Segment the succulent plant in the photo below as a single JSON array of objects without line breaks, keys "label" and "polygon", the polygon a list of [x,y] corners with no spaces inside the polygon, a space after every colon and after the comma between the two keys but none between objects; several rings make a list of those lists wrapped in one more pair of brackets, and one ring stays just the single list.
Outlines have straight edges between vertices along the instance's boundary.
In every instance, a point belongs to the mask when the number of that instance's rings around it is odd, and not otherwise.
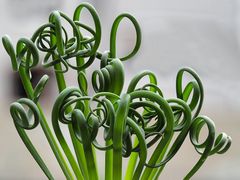
[{"label": "succulent plant", "polygon": [[[191,68],[183,68],[178,71],[176,79],[176,91],[177,97],[169,99],[164,97],[162,92],[157,83],[157,76],[152,72],[147,70],[139,73],[133,77],[129,84],[126,92],[122,92],[124,83],[124,70],[123,61],[129,60],[138,52],[141,42],[141,31],[138,23],[132,15],[124,13],[119,15],[113,23],[110,36],[110,47],[108,51],[100,52],[99,47],[101,39],[101,25],[99,17],[94,7],[87,3],[81,3],[76,9],[72,19],[60,11],[54,11],[50,14],[48,22],[37,29],[30,39],[24,38],[19,39],[15,49],[8,35],[2,38],[3,45],[11,59],[13,70],[18,72],[28,98],[22,98],[11,104],[10,112],[17,130],[23,142],[46,176],[50,179],[55,179],[39,154],[26,132],[35,128],[40,125],[59,164],[64,174],[67,179],[88,179],[92,180],[99,179],[96,157],[96,150],[105,151],[105,179],[112,180],[123,179],[122,158],[128,158],[128,165],[126,170],[125,179],[158,179],[166,164],[177,154],[188,134],[192,144],[200,155],[199,159],[189,172],[184,179],[190,179],[202,165],[209,156],[217,153],[221,154],[227,151],[231,144],[231,138],[224,133],[216,135],[214,122],[206,116],[200,115],[204,97],[203,85],[197,73]],[[51,129],[39,100],[49,78],[47,74],[43,76],[34,88],[31,82],[31,69],[37,66],[43,54],[42,66],[46,68],[54,68],[59,94],[53,106],[51,119],[52,125]],[[134,26],[136,34],[136,42],[132,51],[126,56],[118,58],[116,47],[117,31],[122,19],[128,19]],[[63,74],[71,69],[75,71],[78,81],[78,87],[68,87]],[[81,13],[83,9],[87,9],[93,18],[94,28],[81,22]],[[87,81],[86,70],[95,60],[100,62],[100,68],[93,71],[91,82]],[[75,152],[72,152],[65,138],[65,134],[61,131],[60,124],[68,126],[70,136]],[[208,135],[204,141],[198,141],[204,125],[208,130]],[[184,84],[183,79],[185,74],[191,75],[191,79]],[[72,32],[68,32],[64,25],[66,23],[72,28]],[[102,134],[98,132],[104,132],[101,138],[106,143],[102,145],[98,139]],[[94,93],[89,95],[88,88],[94,88]],[[145,78],[149,80],[143,85],[139,84]],[[84,35],[83,30],[88,32],[89,36]]]}]

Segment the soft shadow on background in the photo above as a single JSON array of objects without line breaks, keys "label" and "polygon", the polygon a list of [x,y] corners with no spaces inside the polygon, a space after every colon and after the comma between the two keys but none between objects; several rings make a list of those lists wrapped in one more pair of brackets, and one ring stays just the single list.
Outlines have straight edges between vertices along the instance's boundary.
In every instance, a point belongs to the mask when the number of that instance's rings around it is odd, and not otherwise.
[{"label": "soft shadow on background", "polygon": [[[126,70],[126,84],[140,70],[148,69],[153,71],[157,74],[160,86],[165,93],[165,97],[175,97],[175,79],[178,69],[184,66],[189,66],[195,69],[201,77],[205,88],[205,100],[202,113],[212,118],[216,125],[218,132],[224,131],[233,138],[233,144],[231,148],[226,154],[213,156],[209,158],[193,179],[223,179],[234,180],[240,179],[240,174],[239,170],[240,158],[239,154],[240,150],[239,140],[240,136],[240,110],[240,100],[239,96],[240,88],[240,49],[239,45],[240,39],[240,0],[229,1],[225,0],[175,0],[165,1],[161,0],[147,1],[108,0],[90,1],[99,13],[101,19],[103,33],[101,50],[107,50],[109,46],[109,35],[112,22],[119,13],[128,12],[134,15],[141,25],[143,39],[140,51],[136,57],[129,61],[124,63]],[[44,175],[24,146],[15,129],[9,114],[9,104],[21,96],[21,88],[16,77],[12,72],[9,58],[1,45],[0,50],[0,155],[0,179],[45,179]],[[9,34],[16,44],[17,39],[21,37],[30,37],[36,28],[47,21],[49,13],[56,8],[62,11],[71,17],[75,8],[81,1],[67,0],[0,0],[0,35]],[[166,166],[161,179],[181,179],[199,158],[187,138],[178,154]],[[60,180],[63,176],[43,135],[40,128],[36,128],[30,135],[55,176]],[[133,27],[126,22],[122,24],[118,40],[119,55],[127,53],[131,48],[135,39]],[[50,115],[56,91],[53,76],[41,101],[45,109],[46,115]],[[73,77],[75,74],[67,73],[68,85],[74,85]],[[84,22],[90,22],[89,16],[83,16]],[[46,73],[40,68],[36,70],[37,74]],[[99,156],[99,164],[104,160],[102,156]],[[89,71],[98,68],[96,63]],[[100,174],[103,175],[103,169],[100,169]],[[46,72],[51,75],[50,71]]]}]

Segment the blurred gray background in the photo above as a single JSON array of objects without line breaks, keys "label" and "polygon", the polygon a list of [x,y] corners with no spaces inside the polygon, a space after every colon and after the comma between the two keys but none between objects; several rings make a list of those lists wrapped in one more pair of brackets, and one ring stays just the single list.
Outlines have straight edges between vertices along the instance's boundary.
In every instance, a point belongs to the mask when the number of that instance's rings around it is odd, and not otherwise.
[{"label": "blurred gray background", "polygon": [[[224,131],[233,138],[233,144],[231,148],[226,154],[213,156],[209,158],[193,179],[205,180],[222,179],[233,180],[240,179],[240,147],[239,143],[240,135],[240,100],[239,96],[240,88],[240,10],[240,0],[168,0],[136,1],[119,0],[109,1],[105,0],[97,1],[90,1],[97,10],[101,18],[103,33],[101,50],[107,50],[109,46],[109,40],[110,28],[114,19],[119,13],[128,12],[135,16],[142,28],[142,45],[139,53],[131,60],[124,63],[126,70],[126,85],[137,72],[146,69],[154,71],[158,77],[159,85],[167,97],[175,97],[175,79],[178,69],[184,66],[189,66],[195,69],[201,77],[205,90],[205,99],[202,113],[212,118],[215,122],[218,132]],[[45,179],[43,174],[24,146],[16,131],[9,113],[9,105],[18,98],[19,92],[13,91],[17,88],[14,80],[9,58],[1,45],[0,46],[0,121],[0,179]],[[15,43],[19,37],[30,37],[36,28],[48,21],[48,14],[55,9],[61,10],[71,17],[75,8],[81,1],[67,0],[20,0],[0,0],[0,35],[9,34]],[[167,165],[160,179],[181,179],[192,167],[199,157],[187,139],[180,151]],[[58,180],[64,177],[63,176],[40,128],[28,133]],[[120,28],[118,42],[119,56],[126,54],[133,46],[135,38],[134,30],[131,24],[124,22]],[[54,80],[47,88],[43,98],[42,103],[45,108],[45,112],[49,117],[51,107],[56,95]],[[68,85],[74,85],[74,73],[67,73]],[[84,15],[84,22],[92,21],[88,15]],[[99,156],[99,165],[104,160],[102,156]],[[97,69],[96,63],[90,70]],[[102,177],[104,169],[99,169]]]}]

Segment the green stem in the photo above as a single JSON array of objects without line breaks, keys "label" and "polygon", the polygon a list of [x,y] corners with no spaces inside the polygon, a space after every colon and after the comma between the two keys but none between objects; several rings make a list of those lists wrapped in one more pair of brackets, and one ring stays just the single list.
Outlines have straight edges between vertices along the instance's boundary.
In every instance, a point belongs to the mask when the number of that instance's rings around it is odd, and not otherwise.
[{"label": "green stem", "polygon": [[15,126],[17,130],[19,135],[23,141],[25,145],[29,151],[32,155],[35,160],[43,171],[44,173],[48,178],[48,179],[53,180],[54,180],[54,179],[51,173],[45,164],[41,157],[38,153],[34,146],[31,142],[26,133],[22,128],[19,128],[15,123]]},{"label": "green stem", "polygon": [[75,130],[75,135],[81,137],[82,145],[83,143],[84,153],[87,160],[87,166],[89,174],[89,180],[98,180],[98,174],[96,166],[94,154],[92,148],[92,142],[90,137],[90,133],[89,131],[87,122],[84,115],[81,110],[77,109],[75,109],[72,114],[73,126]]},{"label": "green stem", "polygon": [[[40,116],[41,118],[40,123],[42,128],[49,143],[59,163],[59,164],[63,171],[67,179],[74,179],[72,174],[63,156],[51,131],[49,127],[46,119],[43,112],[41,107],[39,103],[37,103],[38,108],[40,112]],[[25,68],[20,66],[19,70],[19,74],[22,81],[23,86],[28,97],[29,98],[33,100],[34,98],[34,93],[32,85],[28,76],[26,73]]]},{"label": "green stem", "polygon": [[[72,126],[72,124],[68,124],[68,127],[70,135],[73,145],[78,162],[79,165],[82,172],[83,175],[84,173],[84,177],[87,178],[88,176],[86,165],[86,160],[84,154],[82,145],[77,139],[74,134]],[[56,78],[59,91],[59,92],[63,91],[66,87],[66,83],[64,77],[62,73],[55,72],[55,76]],[[55,71],[61,71],[62,69],[60,64],[56,64],[54,67]],[[69,107],[68,112],[71,112],[71,110]]]},{"label": "green stem", "polygon": [[[136,165],[138,158],[138,153],[134,152],[132,152],[129,159],[126,173],[125,178],[125,180],[129,180],[132,179],[133,175]],[[134,148],[139,142],[137,138],[136,139],[135,137],[134,144]]]},{"label": "green stem", "polygon": [[113,138],[113,178],[116,180],[121,180],[122,178],[122,139],[123,133],[126,123],[128,112],[130,100],[130,96],[128,94],[124,94],[121,99],[116,113],[116,121],[114,125]]},{"label": "green stem", "polygon": [[[166,139],[168,140],[164,140],[164,136],[163,139],[160,143],[159,143],[154,152],[152,156],[149,161],[149,165],[150,164],[152,165],[162,161],[162,160],[166,154],[167,149],[169,145],[169,143],[170,143],[173,136],[173,134],[171,134],[171,136]],[[144,171],[141,179],[143,180],[147,180],[151,177],[154,177],[155,173],[156,175],[156,170],[158,169],[154,168],[146,167]],[[154,170],[155,172],[153,172]]]},{"label": "green stem", "polygon": [[[113,168],[113,150],[111,149],[112,150],[107,150],[105,153],[105,180],[112,180],[113,178],[112,174]],[[106,146],[110,145],[111,143],[112,145],[112,140],[107,140],[106,142]]]},{"label": "green stem", "polygon": [[[152,171],[149,177],[149,179],[158,179],[158,178],[160,175],[162,171],[165,166],[164,164],[163,166],[161,166],[158,168],[152,168]],[[166,154],[166,152],[171,141],[171,139],[169,142],[164,148],[161,155],[159,157],[157,161],[157,163],[161,162]]]},{"label": "green stem", "polygon": [[[84,167],[86,163],[85,156],[83,156],[83,148],[81,144],[77,139],[74,134],[73,129],[71,124],[69,124],[68,127],[71,138],[75,152],[79,165],[80,168],[85,176],[86,179],[87,177],[86,167]],[[60,27],[56,28],[55,28],[57,32],[56,33],[56,37],[52,35],[51,36],[51,42],[52,44],[56,43],[57,45],[57,50],[59,51],[60,55],[63,55],[64,53],[64,47],[62,47],[61,34],[62,28],[61,24],[60,17],[59,13],[55,12],[56,13],[53,13],[54,18],[51,20],[55,21],[57,27],[57,25]],[[58,63],[54,65],[55,75],[57,82],[59,92],[63,91],[66,87],[66,84],[63,73],[61,73],[62,69],[61,64]],[[58,58],[54,53],[53,55],[53,59],[57,59]],[[71,112],[71,110],[69,107],[68,112]]]},{"label": "green stem", "polygon": [[[86,174],[86,178],[88,175],[88,171],[86,159],[83,152],[81,152],[83,157],[78,157],[81,158],[82,162],[81,163],[82,168],[80,169],[82,169],[84,174]],[[83,58],[79,56],[80,57],[76,57],[76,63],[78,67],[80,67],[85,64],[84,59],[85,58]],[[86,108],[84,112],[84,115],[87,116],[90,110],[89,109],[89,103],[88,101],[84,101],[85,105]],[[95,149],[93,145],[91,150],[93,154],[95,166],[96,166],[97,162]],[[87,84],[82,83],[81,85],[86,91],[86,95],[88,95],[88,93]],[[86,72],[85,69],[81,71],[80,70],[77,70],[77,71],[78,76],[80,72],[82,72],[85,76]],[[80,83],[84,81],[84,79],[80,77],[79,81],[78,82]],[[82,50],[83,48],[82,44],[81,46],[80,44],[79,50]],[[80,35],[82,34],[79,31]],[[98,170],[97,168],[96,171]],[[80,87],[80,84],[79,85]],[[98,175],[98,172],[97,173]]]}]

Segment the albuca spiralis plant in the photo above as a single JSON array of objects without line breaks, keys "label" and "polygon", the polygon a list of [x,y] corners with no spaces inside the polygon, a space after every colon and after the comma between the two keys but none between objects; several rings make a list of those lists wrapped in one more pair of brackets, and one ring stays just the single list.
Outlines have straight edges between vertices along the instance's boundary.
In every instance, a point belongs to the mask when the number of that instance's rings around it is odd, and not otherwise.
[{"label": "albuca spiralis plant", "polygon": [[[157,83],[157,78],[153,72],[149,71],[140,72],[131,80],[126,92],[122,92],[124,81],[124,71],[123,62],[134,56],[139,49],[141,42],[141,31],[138,23],[132,15],[124,13],[118,16],[113,23],[110,36],[110,50],[102,53],[98,50],[101,38],[101,24],[96,10],[89,3],[81,3],[76,9],[72,19],[60,11],[54,11],[50,14],[48,22],[37,29],[30,39],[24,38],[19,39],[15,48],[6,34],[2,39],[3,45],[11,59],[13,70],[18,72],[28,98],[22,98],[11,104],[10,112],[19,135],[27,148],[49,180],[54,178],[29,137],[27,131],[36,128],[39,123],[43,131],[66,179],[85,179],[94,180],[99,179],[96,157],[96,150],[105,151],[105,180],[135,179],[158,179],[165,166],[177,153],[188,134],[192,144],[201,157],[183,179],[189,179],[196,173],[210,155],[225,153],[231,145],[231,139],[227,134],[223,133],[216,135],[214,122],[208,117],[199,115],[203,103],[204,95],[202,82],[196,72],[190,68],[181,68],[177,74],[176,81],[176,90],[177,98],[168,99],[164,98],[163,94]],[[53,67],[55,73],[59,94],[53,106],[51,120],[54,133],[50,127],[42,108],[39,99],[49,78],[47,74],[43,76],[34,88],[31,82],[31,69],[38,65],[40,57],[39,52],[45,55],[42,63],[43,67],[48,68]],[[121,58],[117,58],[116,43],[117,32],[120,22],[126,18],[133,24],[136,31],[136,43],[131,53]],[[70,69],[75,70],[78,78],[78,87],[67,87],[63,74]],[[93,71],[91,83],[87,81],[85,70],[93,63],[95,59],[100,59],[100,68]],[[80,22],[82,9],[88,10],[93,19],[94,28]],[[75,153],[71,150],[60,128],[60,123],[67,125]],[[207,127],[208,135],[204,141],[199,141],[203,126]],[[128,164],[125,175],[123,175],[122,164],[123,157],[128,159]],[[103,137],[105,144],[100,143],[97,139],[100,131],[104,132]],[[184,73],[190,75],[193,79],[183,83]],[[68,23],[72,29],[71,34],[64,28],[63,23]],[[150,81],[141,87],[139,82],[145,77]],[[89,83],[95,91],[91,96],[88,92]],[[91,36],[83,36],[83,30],[88,32]]]}]

